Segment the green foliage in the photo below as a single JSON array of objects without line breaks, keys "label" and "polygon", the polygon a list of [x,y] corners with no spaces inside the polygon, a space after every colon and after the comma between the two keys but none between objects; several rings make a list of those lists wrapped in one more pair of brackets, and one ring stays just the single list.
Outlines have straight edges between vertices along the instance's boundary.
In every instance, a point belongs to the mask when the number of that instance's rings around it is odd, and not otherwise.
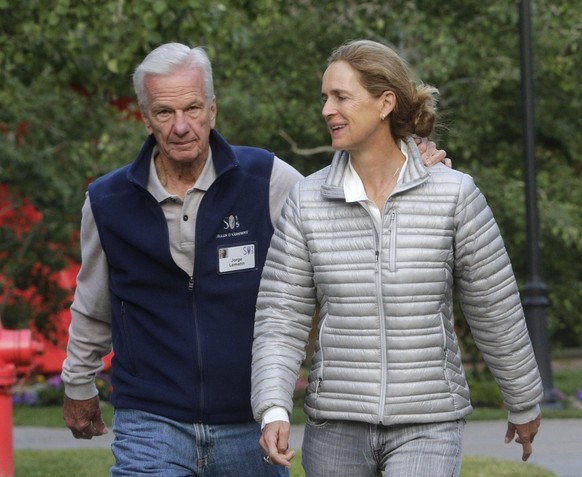
[{"label": "green foliage", "polygon": [[[558,367],[554,366],[553,375],[554,387],[567,396],[582,402],[582,370],[579,364],[568,364],[566,360],[566,364]],[[582,405],[578,408],[582,411]]]},{"label": "green foliage", "polygon": [[468,375],[468,378],[472,405],[475,407],[484,407],[501,408],[503,405],[503,400],[498,386],[493,380],[475,379]]},{"label": "green foliage", "polygon": [[[442,120],[446,128],[436,141],[453,159],[455,168],[471,173],[488,198],[501,228],[521,286],[525,283],[527,271],[523,166],[518,14],[516,2],[467,0],[437,2],[426,0],[317,1],[247,0],[144,0],[137,2],[113,0],[74,2],[67,0],[30,0],[13,9],[0,0],[0,146],[3,152],[0,176],[17,196],[30,198],[43,214],[42,223],[27,247],[28,266],[13,259],[3,264],[12,276],[30,276],[30,263],[40,256],[51,270],[58,270],[66,256],[78,257],[76,231],[87,181],[132,159],[143,139],[143,129],[136,120],[131,85],[131,73],[147,52],[160,43],[174,41],[205,46],[213,63],[218,104],[218,128],[231,142],[258,145],[272,150],[307,174],[328,164],[330,152],[311,153],[330,142],[320,114],[320,77],[331,50],[348,39],[363,37],[391,43],[403,53],[422,80],[440,88]],[[551,305],[548,311],[552,344],[556,347],[582,347],[582,323],[577,314],[582,307],[582,269],[575,265],[582,260],[581,163],[582,136],[578,130],[582,104],[582,92],[578,84],[582,70],[580,2],[532,0],[532,14],[536,102],[536,149],[543,277],[548,286]],[[24,245],[3,234],[0,247],[16,258]],[[65,244],[57,252],[41,255],[42,243]],[[25,135],[17,133],[23,124],[28,128]]]},{"label": "green foliage", "polygon": [[[2,258],[0,315],[5,326],[11,328],[26,328],[31,321],[48,335],[51,331],[51,316],[68,305],[68,292],[60,288],[54,274],[67,266],[70,260],[78,260],[78,234],[80,211],[88,181],[106,172],[119,163],[118,158],[126,155],[126,147],[138,148],[143,136],[142,128],[136,121],[128,122],[110,106],[103,107],[101,97],[80,95],[67,85],[54,84],[52,76],[42,74],[25,84],[14,78],[6,78],[0,93],[0,148],[3,152],[3,159],[0,165],[0,178],[9,195],[9,201],[0,201],[0,254]],[[22,213],[31,205],[35,207],[28,217]],[[8,213],[17,216],[15,220],[7,221]]]}]

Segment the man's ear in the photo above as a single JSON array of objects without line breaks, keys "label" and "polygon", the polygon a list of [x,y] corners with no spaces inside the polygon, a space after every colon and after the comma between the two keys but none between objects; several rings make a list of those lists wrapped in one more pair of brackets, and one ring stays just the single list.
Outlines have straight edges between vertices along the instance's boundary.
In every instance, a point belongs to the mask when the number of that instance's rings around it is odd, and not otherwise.
[{"label": "man's ear", "polygon": [[216,97],[214,97],[210,106],[210,123],[211,129],[215,128],[217,112],[217,108]]},{"label": "man's ear", "polygon": [[147,113],[142,110],[141,113],[141,117],[144,124],[144,126],[148,134],[149,135],[151,135],[153,133],[153,129],[150,121],[148,118]]}]

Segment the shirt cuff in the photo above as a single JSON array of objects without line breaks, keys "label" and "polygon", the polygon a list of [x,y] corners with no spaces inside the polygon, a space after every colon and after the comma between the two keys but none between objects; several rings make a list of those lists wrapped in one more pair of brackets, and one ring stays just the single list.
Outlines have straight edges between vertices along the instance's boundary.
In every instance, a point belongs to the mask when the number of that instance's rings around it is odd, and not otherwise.
[{"label": "shirt cuff", "polygon": [[278,406],[273,406],[267,410],[263,416],[261,428],[262,429],[268,424],[275,421],[279,421],[290,422],[288,413],[285,408]]},{"label": "shirt cuff", "polygon": [[86,400],[91,399],[98,395],[98,390],[96,387],[94,382],[88,384],[82,385],[73,385],[65,383],[64,388],[64,394],[68,397],[73,400]]},{"label": "shirt cuff", "polygon": [[541,413],[539,404],[534,406],[534,407],[524,411],[516,412],[509,411],[508,421],[514,424],[524,424],[532,421],[536,419]]}]

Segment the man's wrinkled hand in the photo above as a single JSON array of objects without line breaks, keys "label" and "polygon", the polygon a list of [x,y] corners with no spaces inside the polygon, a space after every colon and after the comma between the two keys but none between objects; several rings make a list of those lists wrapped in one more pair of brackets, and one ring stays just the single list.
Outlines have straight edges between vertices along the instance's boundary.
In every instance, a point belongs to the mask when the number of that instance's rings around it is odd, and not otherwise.
[{"label": "man's wrinkled hand", "polygon": [[523,450],[522,457],[522,461],[527,461],[532,453],[532,444],[536,435],[538,433],[541,421],[541,414],[536,419],[524,424],[514,424],[509,421],[505,438],[505,444],[510,443],[515,438],[515,442],[522,445]]},{"label": "man's wrinkled hand", "polygon": [[108,432],[107,427],[102,418],[98,396],[87,400],[74,400],[64,395],[63,416],[66,426],[71,430],[74,437],[78,439],[92,439],[93,437],[102,435]]},{"label": "man's wrinkled hand", "polygon": [[451,159],[447,158],[445,150],[438,150],[435,143],[426,138],[422,138],[416,137],[415,140],[422,158],[424,164],[429,167],[442,162],[445,165],[450,168],[452,168],[452,163]]}]

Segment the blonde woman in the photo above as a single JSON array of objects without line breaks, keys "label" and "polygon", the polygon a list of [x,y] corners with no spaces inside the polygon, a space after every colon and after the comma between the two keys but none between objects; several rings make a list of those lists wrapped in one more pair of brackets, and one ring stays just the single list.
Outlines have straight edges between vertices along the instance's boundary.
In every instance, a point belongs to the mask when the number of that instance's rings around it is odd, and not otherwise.
[{"label": "blonde woman", "polygon": [[470,176],[438,164],[429,169],[423,165],[413,136],[430,136],[435,125],[437,89],[414,81],[405,62],[387,45],[361,39],[343,45],[332,54],[322,80],[323,115],[330,132],[335,155],[330,166],[300,181],[292,190],[276,228],[264,268],[258,298],[253,349],[252,402],[255,418],[264,425],[260,443],[270,463],[287,466],[293,455],[287,448],[294,385],[305,351],[316,303],[320,304],[320,322],[305,403],[308,418],[303,445],[303,465],[308,477],[375,476],[448,477],[460,474],[464,419],[472,410],[453,319],[453,283],[457,287],[471,332],[500,388],[509,414],[505,441],[515,440],[523,446],[523,461],[532,453],[531,443],[538,430],[543,391],[510,261],[490,208]]}]

